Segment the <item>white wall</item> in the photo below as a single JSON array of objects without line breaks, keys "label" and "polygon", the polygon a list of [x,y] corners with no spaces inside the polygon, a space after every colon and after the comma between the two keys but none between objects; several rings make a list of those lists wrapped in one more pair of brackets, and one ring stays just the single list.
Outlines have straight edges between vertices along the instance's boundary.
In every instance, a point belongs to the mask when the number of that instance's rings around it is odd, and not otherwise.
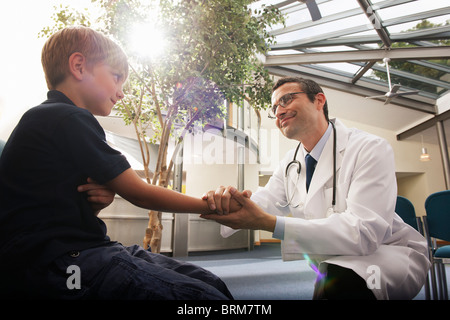
[{"label": "white wall", "polygon": [[397,141],[395,132],[384,130],[344,119],[340,119],[349,127],[355,127],[379,136],[387,140],[391,145],[393,149],[396,166],[396,170],[398,182],[398,194],[407,197],[413,204],[416,210],[417,215],[425,215],[424,203],[427,196],[434,192],[440,191],[445,189],[445,181],[443,175],[443,168],[440,153],[439,146],[427,144],[428,153],[432,156],[432,160],[428,162],[421,162],[419,159],[422,147],[421,143],[413,141]]}]

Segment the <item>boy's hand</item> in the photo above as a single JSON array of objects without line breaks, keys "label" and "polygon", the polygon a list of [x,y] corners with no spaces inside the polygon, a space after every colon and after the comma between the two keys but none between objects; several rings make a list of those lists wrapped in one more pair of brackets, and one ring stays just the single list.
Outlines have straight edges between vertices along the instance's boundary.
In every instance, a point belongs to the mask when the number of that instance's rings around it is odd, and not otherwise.
[{"label": "boy's hand", "polygon": [[[205,193],[202,197],[202,199],[207,201],[209,208],[214,211],[219,215],[226,214],[240,210],[243,206],[231,196],[236,190],[235,188],[230,186],[226,187],[220,186],[214,191],[209,191]],[[252,193],[248,190],[244,190],[243,193],[244,197],[250,198]]]},{"label": "boy's hand", "polygon": [[110,205],[113,201],[116,193],[105,186],[96,183],[93,179],[89,178],[87,180],[87,184],[81,185],[76,189],[80,192],[86,192],[88,201],[90,202],[91,207],[94,211],[96,215],[103,209]]},{"label": "boy's hand", "polygon": [[255,203],[250,199],[248,194],[246,191],[242,192],[238,192],[235,188],[230,188],[229,191],[230,192],[232,201],[236,201],[241,207],[240,209],[227,215],[221,214],[203,214],[199,217],[209,220],[213,220],[219,223],[234,229],[267,230],[265,231],[273,232],[276,224],[276,217],[264,211]]}]

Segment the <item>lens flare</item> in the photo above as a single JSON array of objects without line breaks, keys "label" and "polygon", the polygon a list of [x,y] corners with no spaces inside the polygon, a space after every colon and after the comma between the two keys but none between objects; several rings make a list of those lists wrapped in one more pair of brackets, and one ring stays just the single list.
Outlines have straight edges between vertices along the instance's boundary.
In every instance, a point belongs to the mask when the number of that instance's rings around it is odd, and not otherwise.
[{"label": "lens flare", "polygon": [[326,275],[322,273],[321,273],[318,268],[313,262],[310,258],[305,252],[303,255],[303,256],[308,263],[309,265],[317,275],[317,281],[320,281]]},{"label": "lens flare", "polygon": [[164,52],[166,50],[167,44],[166,38],[162,29],[158,27],[155,23],[141,23],[133,26],[131,30],[130,39],[130,43],[132,50],[136,52],[140,56],[154,59],[160,57]]}]

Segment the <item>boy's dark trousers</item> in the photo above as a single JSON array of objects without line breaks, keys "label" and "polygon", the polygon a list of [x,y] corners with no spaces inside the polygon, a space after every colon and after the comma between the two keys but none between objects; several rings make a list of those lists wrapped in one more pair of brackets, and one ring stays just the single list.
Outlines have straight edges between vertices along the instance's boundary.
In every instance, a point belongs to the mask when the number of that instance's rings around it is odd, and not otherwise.
[{"label": "boy's dark trousers", "polygon": [[[160,254],[154,254],[136,245],[127,248],[119,243],[112,243],[105,246],[70,252],[56,259],[48,267],[30,268],[24,271],[13,273],[3,279],[2,298],[40,299],[116,299],[145,300],[149,299],[180,300],[227,300],[234,299],[223,281],[210,272],[192,264],[178,261]],[[5,288],[5,278],[9,284],[9,288]]]}]

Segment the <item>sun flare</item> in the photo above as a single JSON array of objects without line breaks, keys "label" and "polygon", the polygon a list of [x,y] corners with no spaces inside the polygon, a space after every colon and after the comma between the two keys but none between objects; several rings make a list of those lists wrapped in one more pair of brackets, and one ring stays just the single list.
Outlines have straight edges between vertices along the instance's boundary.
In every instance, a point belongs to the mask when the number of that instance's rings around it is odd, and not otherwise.
[{"label": "sun flare", "polygon": [[158,27],[155,23],[141,23],[133,26],[131,30],[130,39],[130,43],[133,51],[135,51],[139,56],[148,58],[155,59],[161,56],[167,47],[167,43],[165,35],[162,29]]}]

